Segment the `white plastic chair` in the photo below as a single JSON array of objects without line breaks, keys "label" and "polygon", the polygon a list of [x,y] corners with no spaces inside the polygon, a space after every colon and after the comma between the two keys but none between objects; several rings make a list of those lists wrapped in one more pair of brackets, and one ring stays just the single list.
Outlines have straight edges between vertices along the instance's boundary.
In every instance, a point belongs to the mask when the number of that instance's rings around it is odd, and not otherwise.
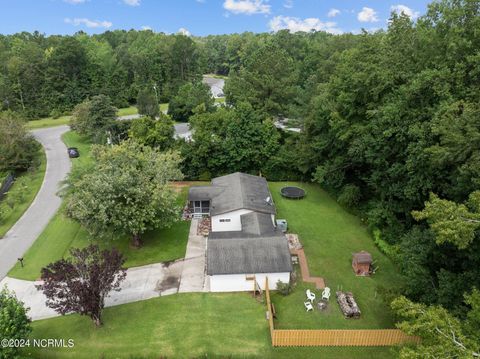
[{"label": "white plastic chair", "polygon": [[325,287],[325,288],[322,293],[322,299],[326,299],[328,302],[331,292],[329,287]]},{"label": "white plastic chair", "polygon": [[314,299],[315,301],[316,295],[308,289],[306,291],[306,295],[308,300],[313,303]]},{"label": "white plastic chair", "polygon": [[308,302],[304,302],[305,307],[307,312],[309,311],[313,311],[313,308],[312,303],[307,301]]}]

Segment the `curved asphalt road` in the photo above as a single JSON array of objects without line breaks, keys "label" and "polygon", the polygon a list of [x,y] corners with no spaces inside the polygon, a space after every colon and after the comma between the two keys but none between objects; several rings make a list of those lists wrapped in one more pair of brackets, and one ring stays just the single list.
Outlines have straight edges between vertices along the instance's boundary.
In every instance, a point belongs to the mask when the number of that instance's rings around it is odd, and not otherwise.
[{"label": "curved asphalt road", "polygon": [[40,189],[32,204],[22,216],[0,241],[0,280],[3,279],[20,256],[21,258],[28,249],[38,237],[57,211],[61,204],[61,200],[57,193],[59,189],[60,182],[63,181],[70,170],[71,164],[67,153],[67,149],[61,138],[62,134],[69,130],[69,126],[60,126],[56,127],[40,129],[32,131],[35,138],[41,143],[45,150],[47,159],[47,165],[44,180]]}]

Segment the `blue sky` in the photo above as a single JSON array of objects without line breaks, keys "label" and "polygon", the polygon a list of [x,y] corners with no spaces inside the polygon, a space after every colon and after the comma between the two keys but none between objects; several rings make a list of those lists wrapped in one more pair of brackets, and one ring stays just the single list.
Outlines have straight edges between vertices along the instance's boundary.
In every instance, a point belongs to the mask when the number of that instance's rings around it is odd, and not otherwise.
[{"label": "blue sky", "polygon": [[247,31],[260,32],[276,31],[287,28],[293,31],[324,30],[332,33],[357,32],[361,29],[373,30],[386,27],[389,15],[392,10],[404,12],[415,19],[425,13],[428,1],[424,0],[292,0],[107,0],[0,0],[0,33],[7,34],[24,31],[38,31],[48,34],[72,34],[80,30],[90,33],[99,33],[107,30],[122,29],[151,29],[158,32],[174,33],[179,31],[196,35],[221,34]]}]

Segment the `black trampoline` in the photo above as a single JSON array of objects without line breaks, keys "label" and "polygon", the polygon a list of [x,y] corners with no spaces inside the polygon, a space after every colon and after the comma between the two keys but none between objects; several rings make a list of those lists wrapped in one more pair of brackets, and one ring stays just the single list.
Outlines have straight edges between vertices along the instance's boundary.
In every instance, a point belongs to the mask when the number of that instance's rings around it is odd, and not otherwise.
[{"label": "black trampoline", "polygon": [[286,198],[295,199],[302,199],[306,194],[305,190],[301,188],[292,186],[286,186],[288,187],[283,187],[280,191],[282,196]]}]

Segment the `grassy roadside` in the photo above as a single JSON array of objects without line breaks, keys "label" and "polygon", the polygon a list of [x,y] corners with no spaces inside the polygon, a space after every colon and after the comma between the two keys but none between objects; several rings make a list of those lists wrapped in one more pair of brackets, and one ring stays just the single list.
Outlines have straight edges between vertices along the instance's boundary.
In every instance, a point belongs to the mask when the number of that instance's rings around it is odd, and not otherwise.
[{"label": "grassy roadside", "polygon": [[[30,248],[24,256],[24,267],[16,265],[9,271],[9,276],[20,279],[29,280],[35,280],[39,278],[41,268],[67,255],[71,247],[80,248],[86,246],[95,240],[75,221],[66,217],[63,213],[63,208],[60,208],[39,237]],[[131,267],[172,260],[184,257],[190,222],[180,221],[170,227],[147,232],[142,238],[144,245],[139,249],[131,249],[130,244],[130,238],[125,236],[109,240],[101,240],[95,241],[103,248],[115,247],[121,251],[127,259],[125,266]],[[72,131],[68,131],[62,138],[68,147],[78,147],[81,156],[73,161],[73,168],[89,166],[93,161],[90,155],[91,144],[83,137]],[[183,187],[180,192],[178,200],[182,205],[185,201],[188,187]]]},{"label": "grassy roadside", "polygon": [[[71,116],[67,115],[56,118],[49,117],[36,120],[32,120],[27,122],[26,127],[30,130],[42,128],[52,127],[69,124]],[[134,115],[138,114],[138,110],[136,106],[130,106],[130,107],[118,109],[117,116],[123,116]],[[159,107],[161,112],[165,112],[168,111],[168,103],[163,103],[159,105]],[[217,103],[225,103],[225,98],[216,98],[215,101]]]},{"label": "grassy roadside", "polygon": [[27,129],[31,130],[36,129],[43,128],[52,127],[69,124],[69,123],[71,116],[67,115],[68,116],[62,116],[58,118],[55,118],[49,117],[36,120],[28,121],[26,125]]},{"label": "grassy roadside", "polygon": [[[39,150],[38,156],[39,164],[37,168],[32,171],[28,171],[17,177],[16,181],[10,190],[6,198],[0,203],[1,209],[5,215],[0,222],[0,240],[8,231],[20,218],[29,207],[35,198],[43,182],[46,169],[46,157],[43,147]],[[13,208],[8,205],[9,199],[8,197],[10,197]]]},{"label": "grassy roadside", "polygon": [[[26,125],[28,130],[43,128],[52,127],[69,124],[71,116],[67,114],[66,116],[62,116],[58,118],[49,117],[36,120],[28,121]],[[138,114],[138,110],[137,110],[136,106],[130,106],[130,107],[118,109],[117,116],[124,116]],[[164,111],[168,110],[168,103],[163,103],[159,105],[160,111]]]}]

